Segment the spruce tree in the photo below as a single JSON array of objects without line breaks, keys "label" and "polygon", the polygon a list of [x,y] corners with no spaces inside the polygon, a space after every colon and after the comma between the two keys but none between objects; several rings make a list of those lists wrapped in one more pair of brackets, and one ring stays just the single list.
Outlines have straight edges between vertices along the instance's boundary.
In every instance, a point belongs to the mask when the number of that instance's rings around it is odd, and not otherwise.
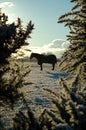
[{"label": "spruce tree", "polygon": [[[29,65],[25,66],[24,66],[23,62],[22,64],[19,63],[13,58],[11,56],[12,53],[16,53],[17,49],[19,49],[23,46],[27,45],[29,44],[25,41],[29,38],[31,38],[30,33],[31,35],[33,28],[34,30],[34,24],[30,20],[27,24],[25,28],[22,25],[22,23],[20,18],[17,18],[17,22],[9,23],[8,22],[8,16],[0,10],[0,129],[7,130],[12,126],[12,119],[8,118],[12,111],[13,115],[15,114],[15,113],[13,109],[14,108],[14,104],[22,100],[23,94],[20,90],[19,92],[19,88],[23,87],[25,84],[28,84],[28,82],[26,83],[24,80],[24,78],[30,71]],[[10,119],[10,122],[8,126],[6,124],[8,119]]]},{"label": "spruce tree", "polygon": [[20,18],[17,19],[17,23],[14,23],[14,22],[10,24],[7,23],[8,19],[8,15],[7,17],[4,12],[3,14],[0,9],[0,63],[4,63],[9,56],[22,46],[27,45],[28,45],[26,42],[27,38],[30,38],[30,33],[31,35],[33,28],[34,30],[34,24],[32,24],[32,20],[31,22],[30,20],[26,27],[26,30],[22,25],[22,23]]},{"label": "spruce tree", "polygon": [[63,15],[59,18],[58,22],[61,23],[65,23],[65,26],[68,26],[70,30],[69,35],[67,35],[70,45],[69,47],[63,55],[61,61],[61,62],[59,65],[61,69],[61,70],[65,71],[69,73],[69,76],[65,78],[61,78],[58,80],[58,84],[60,88],[58,92],[59,93],[54,92],[51,90],[46,90],[55,96],[52,100],[53,104],[55,105],[51,111],[47,111],[47,112],[51,119],[53,119],[53,124],[55,124],[54,130],[77,130],[85,130],[86,128],[86,82],[85,84],[86,76],[85,72],[86,66],[85,58],[86,56],[86,14],[86,1],[84,0],[72,0],[70,1],[74,3],[74,5],[70,12]]},{"label": "spruce tree", "polygon": [[66,72],[71,72],[76,75],[77,73],[79,76],[80,81],[79,79],[79,81],[83,83],[84,85],[85,83],[86,74],[85,76],[86,59],[85,61],[86,53],[86,1],[84,0],[72,0],[70,1],[74,3],[74,5],[70,12],[67,13],[63,15],[59,18],[58,23],[64,23],[66,27],[67,26],[68,26],[70,31],[69,34],[68,36],[67,34],[67,40],[69,40],[70,44],[70,45],[67,51],[63,54],[62,59],[62,61],[60,65],[61,70],[68,71]]}]

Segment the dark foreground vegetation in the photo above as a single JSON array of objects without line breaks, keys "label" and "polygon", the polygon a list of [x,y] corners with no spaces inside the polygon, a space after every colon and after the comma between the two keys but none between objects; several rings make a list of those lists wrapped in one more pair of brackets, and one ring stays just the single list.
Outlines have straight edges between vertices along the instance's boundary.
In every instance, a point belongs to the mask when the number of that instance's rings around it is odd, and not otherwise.
[{"label": "dark foreground vegetation", "polygon": [[4,122],[2,113],[0,113],[0,130],[86,130],[86,83],[85,85],[86,75],[85,73],[86,65],[85,59],[86,55],[86,5],[86,1],[84,0],[71,0],[71,2],[74,2],[74,6],[69,13],[67,13],[61,16],[58,21],[60,23],[64,23],[66,27],[67,26],[68,26],[70,30],[69,35],[67,35],[70,45],[66,52],[63,54],[62,59],[59,66],[60,66],[61,71],[64,71],[69,73],[69,75],[66,79],[62,78],[59,79],[58,83],[61,89],[60,89],[58,93],[56,93],[50,90],[46,89],[47,93],[49,93],[55,97],[52,101],[53,106],[51,110],[43,110],[39,117],[35,117],[35,115],[28,104],[26,99],[21,91],[19,91],[24,85],[28,84],[31,85],[29,83],[25,83],[23,78],[31,71],[26,69],[26,72],[21,71],[23,66],[19,66],[15,60],[11,58],[11,54],[17,51],[21,46],[26,45],[27,45],[26,40],[28,37],[29,39],[31,33],[34,28],[34,23],[33,25],[31,20],[27,25],[25,30],[22,26],[21,20],[22,19],[18,18],[17,23],[7,24],[8,18],[5,14],[0,11],[0,110],[2,106],[6,110],[8,106],[9,108],[9,113],[11,109],[13,112],[14,110],[14,104],[20,100],[27,109],[27,111],[25,112],[19,111],[15,112],[15,116],[12,118],[12,122],[11,122],[8,127]]}]

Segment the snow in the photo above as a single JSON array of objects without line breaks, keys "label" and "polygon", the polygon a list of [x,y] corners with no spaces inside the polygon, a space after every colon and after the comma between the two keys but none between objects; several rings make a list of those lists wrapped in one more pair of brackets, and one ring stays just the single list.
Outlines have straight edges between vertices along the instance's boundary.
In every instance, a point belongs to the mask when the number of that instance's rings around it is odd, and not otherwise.
[{"label": "snow", "polygon": [[[51,98],[55,97],[47,91],[45,91],[45,89],[49,89],[54,91],[57,92],[58,92],[60,87],[59,87],[57,82],[60,76],[61,77],[65,77],[68,75],[65,73],[61,73],[59,70],[58,64],[60,63],[58,63],[56,64],[54,72],[52,69],[52,65],[50,64],[43,64],[43,71],[40,70],[40,66],[38,65],[36,61],[34,62],[18,60],[19,64],[22,64],[27,67],[29,64],[30,66],[30,67],[31,72],[26,76],[24,77],[25,83],[26,81],[31,84],[27,85],[24,85],[23,88],[20,88],[20,91],[23,92],[25,98],[28,104],[28,105],[34,113],[35,114],[37,115],[35,116],[39,116],[41,112],[42,114],[43,109],[48,109],[52,108],[52,103],[50,98]],[[9,108],[9,103],[7,107],[7,104],[5,109],[5,107],[1,107],[0,109],[0,113],[2,113],[3,117],[2,119],[4,124],[8,127],[9,127],[9,124],[12,124],[12,118],[16,117],[15,116],[15,112],[16,113],[19,111],[25,112],[26,114],[27,109],[26,107],[21,100],[19,101],[17,101],[15,105],[14,103],[14,107],[13,110]],[[27,69],[25,70],[22,67],[22,71],[25,71],[29,68],[25,68]]]},{"label": "snow", "polygon": [[40,70],[40,66],[35,62],[29,62],[31,71],[27,77],[24,79],[27,81],[31,83],[33,83],[24,87],[23,88],[23,92],[25,93],[25,97],[30,105],[30,107],[31,105],[34,111],[35,111],[40,108],[50,108],[51,106],[51,100],[49,99],[50,97],[50,93],[49,93],[43,89],[50,89],[56,92],[57,91],[59,90],[59,86],[58,86],[57,82],[60,76],[61,77],[65,77],[68,75],[65,73],[61,73],[59,70],[58,63],[56,64],[55,69],[56,70],[52,70],[52,65],[50,64],[43,64],[43,71]]}]

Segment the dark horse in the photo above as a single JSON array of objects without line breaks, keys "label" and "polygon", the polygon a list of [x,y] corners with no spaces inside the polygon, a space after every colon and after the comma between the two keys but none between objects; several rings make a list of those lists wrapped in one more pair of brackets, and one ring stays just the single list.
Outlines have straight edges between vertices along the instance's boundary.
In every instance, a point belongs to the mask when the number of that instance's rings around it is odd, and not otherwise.
[{"label": "dark horse", "polygon": [[56,62],[57,64],[57,59],[55,55],[51,54],[48,55],[35,53],[31,53],[30,58],[31,60],[33,57],[37,59],[39,65],[40,65],[42,71],[43,69],[42,64],[45,63],[47,63],[52,64],[53,68],[52,70],[54,70],[55,66]]}]

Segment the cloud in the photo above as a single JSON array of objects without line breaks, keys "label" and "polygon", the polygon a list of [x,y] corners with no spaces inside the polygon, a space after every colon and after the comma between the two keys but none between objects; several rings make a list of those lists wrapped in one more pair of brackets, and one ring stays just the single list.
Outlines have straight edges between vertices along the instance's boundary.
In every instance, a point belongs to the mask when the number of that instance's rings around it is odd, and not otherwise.
[{"label": "cloud", "polygon": [[67,41],[60,39],[56,39],[54,40],[50,43],[49,44],[44,46],[44,47],[53,48],[62,48],[60,49],[65,48],[66,48],[70,45],[69,44]]},{"label": "cloud", "polygon": [[4,3],[0,3],[0,8],[9,7],[13,7],[15,5],[11,2],[2,2]]},{"label": "cloud", "polygon": [[[56,55],[58,59],[59,58],[60,58],[64,52],[68,47],[69,46],[69,42],[61,39],[56,39],[52,41],[48,44],[41,46],[42,47],[36,46],[30,46],[30,45],[26,47],[21,48],[20,52],[23,52],[24,54],[24,56],[28,56],[29,58],[29,55],[32,53],[30,52],[41,53],[39,54],[43,53],[47,54],[48,53],[52,53]],[[28,50],[29,49],[31,50]]]},{"label": "cloud", "polygon": [[[56,39],[52,41],[50,41],[52,42],[39,48],[42,54],[43,52],[46,53],[53,53],[60,56],[67,48],[69,46],[69,42],[65,41],[61,39]],[[36,47],[36,49],[37,49],[37,48]]]},{"label": "cloud", "polygon": [[44,45],[42,48],[42,52],[47,53],[52,53],[56,55],[56,56],[60,58],[61,56],[68,47],[69,46],[69,42],[61,39],[56,39],[54,40],[50,43],[48,45]]}]

